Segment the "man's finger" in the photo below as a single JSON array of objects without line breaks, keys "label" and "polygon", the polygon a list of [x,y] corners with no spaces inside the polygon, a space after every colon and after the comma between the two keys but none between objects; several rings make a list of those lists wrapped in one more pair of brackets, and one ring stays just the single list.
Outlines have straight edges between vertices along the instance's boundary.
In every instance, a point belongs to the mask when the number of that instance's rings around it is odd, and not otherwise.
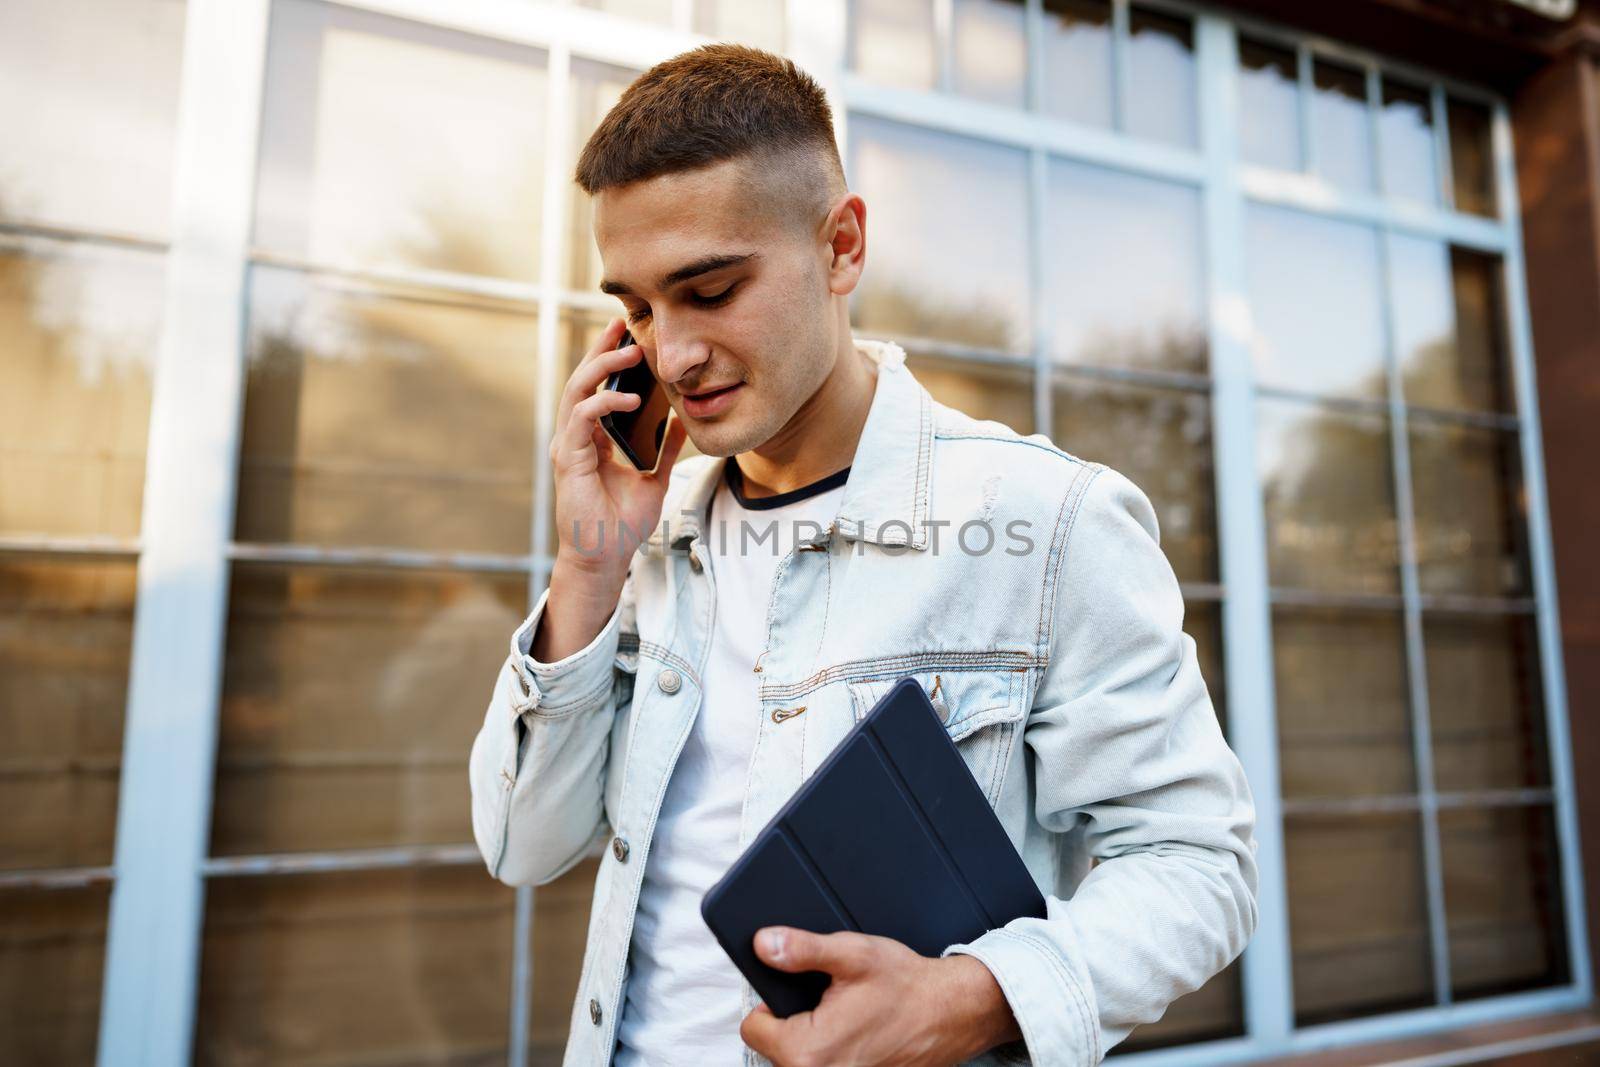
[{"label": "man's finger", "polygon": [[779,1020],[763,1002],[746,1016],[740,1025],[740,1038],[750,1048],[769,1059],[774,1059],[781,1045],[785,1028],[789,1020]]},{"label": "man's finger", "polygon": [[851,931],[820,934],[788,927],[767,927],[758,931],[755,937],[755,946],[758,957],[773,968],[787,972],[820,971],[836,976],[860,974],[867,969],[873,948],[871,937]]}]

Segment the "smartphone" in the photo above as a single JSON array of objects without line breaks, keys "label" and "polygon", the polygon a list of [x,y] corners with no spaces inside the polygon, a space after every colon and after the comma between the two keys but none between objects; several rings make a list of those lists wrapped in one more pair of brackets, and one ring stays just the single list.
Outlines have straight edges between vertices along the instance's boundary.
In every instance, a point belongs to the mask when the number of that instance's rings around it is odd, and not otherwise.
[{"label": "smartphone", "polygon": [[[601,417],[600,422],[603,428],[635,468],[644,471],[654,471],[659,461],[671,407],[665,391],[652,373],[646,360],[642,357],[637,363],[610,374],[604,389],[638,394],[642,402],[633,409],[610,412]],[[625,329],[616,347],[620,349],[635,343],[630,331]]]}]

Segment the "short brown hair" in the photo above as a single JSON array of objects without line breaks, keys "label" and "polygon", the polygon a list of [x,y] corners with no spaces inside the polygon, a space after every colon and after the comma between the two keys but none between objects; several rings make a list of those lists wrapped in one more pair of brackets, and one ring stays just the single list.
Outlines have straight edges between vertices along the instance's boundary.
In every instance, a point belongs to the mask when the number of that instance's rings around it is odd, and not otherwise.
[{"label": "short brown hair", "polygon": [[784,56],[739,44],[718,43],[699,46],[653,66],[629,85],[582,148],[574,180],[588,194],[665,174],[693,170],[731,159],[748,158],[760,178],[780,178],[806,205],[846,189],[842,164],[833,132],[831,108],[819,83]]}]

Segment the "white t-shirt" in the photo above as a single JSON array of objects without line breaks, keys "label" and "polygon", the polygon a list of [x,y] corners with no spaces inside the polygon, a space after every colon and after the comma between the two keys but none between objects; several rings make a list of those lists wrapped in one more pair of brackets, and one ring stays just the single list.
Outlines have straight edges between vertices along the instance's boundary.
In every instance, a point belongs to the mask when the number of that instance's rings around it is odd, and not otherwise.
[{"label": "white t-shirt", "polygon": [[726,479],[714,491],[705,539],[716,589],[716,610],[704,679],[702,705],[668,783],[646,864],[630,947],[632,970],[618,1033],[617,1063],[623,1067],[707,1067],[743,1063],[741,976],[704,923],[699,909],[703,895],[737,858],[739,822],[760,711],[755,663],[764,646],[773,573],[799,537],[813,538],[837,516],[849,468],[792,492],[751,500],[741,497],[736,463],[730,460]]}]

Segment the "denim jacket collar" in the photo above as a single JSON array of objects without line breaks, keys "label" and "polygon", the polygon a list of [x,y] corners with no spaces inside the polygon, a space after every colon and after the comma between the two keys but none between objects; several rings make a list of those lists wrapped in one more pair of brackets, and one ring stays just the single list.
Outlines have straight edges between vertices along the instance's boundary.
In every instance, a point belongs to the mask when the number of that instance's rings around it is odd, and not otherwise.
[{"label": "denim jacket collar", "polygon": [[[933,427],[932,398],[905,367],[905,351],[893,342],[857,338],[854,345],[878,366],[874,396],[859,441],[837,517],[828,532],[881,545],[926,548]],[[723,462],[712,462],[694,474],[681,499],[675,514],[664,516],[662,525],[648,541],[658,548],[664,539],[675,550],[686,550],[701,533],[716,486],[722,476]]]}]

